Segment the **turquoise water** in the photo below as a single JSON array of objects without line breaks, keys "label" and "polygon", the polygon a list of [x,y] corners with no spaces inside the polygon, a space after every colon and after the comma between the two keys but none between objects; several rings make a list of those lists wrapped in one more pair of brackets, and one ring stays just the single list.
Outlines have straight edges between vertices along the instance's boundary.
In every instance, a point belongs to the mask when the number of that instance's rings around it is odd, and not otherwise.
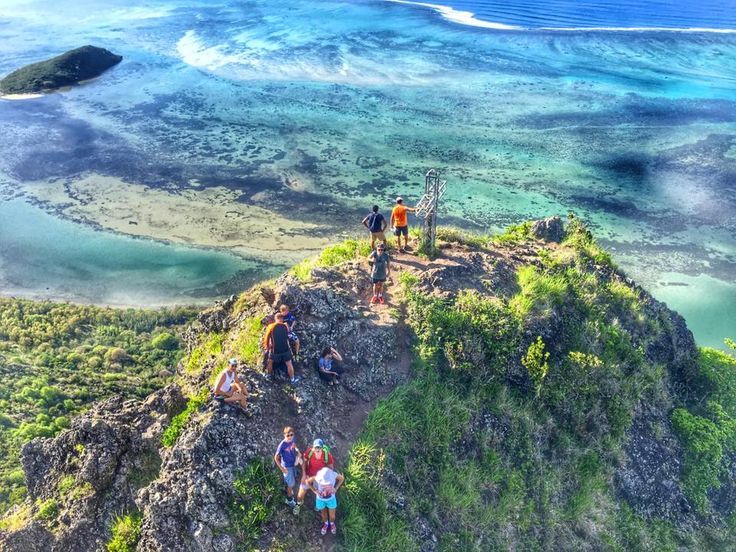
[{"label": "turquoise water", "polygon": [[209,303],[215,297],[235,292],[258,276],[259,266],[231,255],[174,246],[100,232],[55,217],[18,199],[0,202],[0,294],[7,296],[69,300],[120,306],[160,306],[174,303],[185,304]]},{"label": "turquoise water", "polygon": [[[419,199],[421,176],[430,166],[442,169],[450,181],[443,221],[479,231],[494,230],[521,219],[574,211],[587,220],[624,269],[656,295],[683,312],[700,343],[716,344],[736,331],[736,34],[723,32],[559,30],[578,25],[565,3],[504,3],[506,19],[497,19],[499,4],[450,2],[456,8],[525,30],[501,30],[482,27],[438,8],[385,1],[148,1],[131,7],[120,1],[84,0],[65,12],[46,0],[5,0],[0,7],[0,72],[90,41],[125,55],[124,62],[96,81],[65,93],[21,102],[0,102],[0,178],[7,182],[64,181],[91,171],[174,191],[193,178],[206,186],[224,185],[243,192],[242,201],[271,208],[286,217],[319,222],[338,232],[358,228],[359,215],[374,201],[387,208],[398,193],[411,203]],[[721,19],[718,2],[707,3],[697,12],[678,3],[646,2],[640,8],[619,3],[621,13],[634,14],[628,24],[594,10],[586,15],[590,27],[653,27],[734,29],[733,14]],[[713,326],[709,312],[690,308],[707,288],[716,304],[727,305]],[[301,182],[306,192],[285,191],[284,177]],[[705,276],[719,284],[702,288]]]}]

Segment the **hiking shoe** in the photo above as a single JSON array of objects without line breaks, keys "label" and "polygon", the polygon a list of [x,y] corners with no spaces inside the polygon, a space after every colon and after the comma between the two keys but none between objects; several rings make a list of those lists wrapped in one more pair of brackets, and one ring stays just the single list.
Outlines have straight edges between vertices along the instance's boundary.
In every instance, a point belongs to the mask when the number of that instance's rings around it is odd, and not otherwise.
[{"label": "hiking shoe", "polygon": [[332,535],[336,535],[337,530],[336,525],[335,523],[332,523],[330,529]]},{"label": "hiking shoe", "polygon": [[300,377],[296,376],[292,378],[291,377],[290,383],[293,385],[297,384],[301,379]]},{"label": "hiking shoe", "polygon": [[399,253],[406,253],[405,249],[401,248],[397,251],[399,251]]},{"label": "hiking shoe", "polygon": [[300,503],[296,503],[293,508],[293,510],[292,510],[294,515],[298,515],[300,511],[301,505]]},{"label": "hiking shoe", "polygon": [[378,298],[378,302],[381,304],[384,304],[385,302],[383,296],[379,296]]},{"label": "hiking shoe", "polygon": [[371,299],[370,303],[373,304],[374,304],[378,303],[379,299],[375,294]]},{"label": "hiking shoe", "polygon": [[294,508],[298,505],[297,504],[293,499],[289,498],[286,499],[286,503],[290,508]]},{"label": "hiking shoe", "polygon": [[326,535],[328,531],[329,527],[329,523],[328,522],[324,522],[322,525],[320,532],[322,536]]}]

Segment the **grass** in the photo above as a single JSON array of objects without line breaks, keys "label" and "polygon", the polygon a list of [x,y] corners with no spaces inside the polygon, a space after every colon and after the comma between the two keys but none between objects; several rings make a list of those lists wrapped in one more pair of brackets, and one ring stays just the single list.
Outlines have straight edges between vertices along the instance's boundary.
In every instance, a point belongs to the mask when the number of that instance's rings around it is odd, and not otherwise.
[{"label": "grass", "polygon": [[569,280],[562,274],[546,271],[531,265],[527,265],[520,268],[517,273],[517,280],[520,290],[510,301],[510,307],[519,317],[524,318],[533,313],[542,313],[550,311],[553,307],[558,306],[563,302],[568,294]]},{"label": "grass", "polygon": [[496,235],[490,237],[491,242],[496,245],[516,245],[534,239],[531,230],[532,223],[529,221],[518,224],[509,226],[503,233]]},{"label": "grass", "polygon": [[4,531],[9,533],[13,533],[18,531],[25,527],[31,521],[31,509],[27,505],[17,506],[13,512],[0,520],[0,531]]},{"label": "grass", "polygon": [[271,518],[280,504],[283,494],[281,478],[273,467],[272,461],[265,459],[251,461],[241,473],[237,474],[234,484],[234,498],[230,507],[230,522],[243,546],[247,547],[261,535],[262,528]]},{"label": "grass", "polygon": [[44,501],[37,501],[35,519],[36,519],[48,522],[54,521],[59,511],[58,502],[54,499],[48,499]]},{"label": "grass", "polygon": [[251,366],[260,366],[260,362],[262,354],[261,341],[262,341],[263,329],[260,316],[255,316],[249,318],[244,321],[239,328],[237,338],[233,346],[236,355],[241,361]]},{"label": "grass", "polygon": [[311,273],[314,268],[319,267],[333,267],[348,261],[366,257],[371,253],[370,240],[347,239],[343,242],[326,248],[317,256],[312,258],[306,259],[291,268],[289,272],[302,282],[307,282],[311,280]]},{"label": "grass", "polygon": [[210,391],[208,388],[203,388],[197,395],[190,397],[184,411],[173,417],[170,424],[163,432],[161,442],[166,447],[172,447],[176,442],[192,416],[203,406],[209,401]]},{"label": "grass", "polygon": [[111,539],[107,542],[107,552],[134,552],[141,535],[142,516],[138,513],[134,513],[118,516],[113,523]]}]

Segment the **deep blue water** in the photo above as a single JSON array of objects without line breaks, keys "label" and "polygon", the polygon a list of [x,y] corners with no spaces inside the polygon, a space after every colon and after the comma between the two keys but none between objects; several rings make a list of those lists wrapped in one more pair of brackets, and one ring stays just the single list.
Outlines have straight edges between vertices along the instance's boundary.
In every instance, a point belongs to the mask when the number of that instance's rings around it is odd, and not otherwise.
[{"label": "deep blue water", "polygon": [[502,1],[484,0],[427,0],[428,3],[448,6],[458,10],[474,13],[477,19],[534,29],[548,28],[681,28],[736,29],[736,3],[732,0],[624,0],[620,1],[590,0],[506,0]]}]

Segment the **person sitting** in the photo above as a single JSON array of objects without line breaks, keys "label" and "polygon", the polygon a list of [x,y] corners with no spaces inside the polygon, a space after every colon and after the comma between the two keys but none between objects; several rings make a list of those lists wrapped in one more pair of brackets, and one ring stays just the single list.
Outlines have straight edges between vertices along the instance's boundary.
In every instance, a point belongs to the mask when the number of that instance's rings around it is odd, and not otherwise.
[{"label": "person sitting", "polygon": [[238,378],[238,360],[232,357],[228,362],[227,368],[221,372],[214,389],[214,395],[216,399],[220,399],[229,404],[238,404],[242,409],[246,409],[248,394],[247,389],[243,382]]},{"label": "person sitting", "polygon": [[318,362],[318,373],[321,379],[331,385],[337,384],[341,375],[344,373],[344,369],[340,363],[344,360],[339,353],[333,347],[326,347],[322,352]]},{"label": "person sitting", "polygon": [[288,328],[284,322],[284,317],[280,312],[275,315],[275,321],[267,327],[263,340],[263,345],[268,355],[266,370],[270,376],[273,372],[273,364],[282,362],[286,364],[289,377],[292,384],[297,383],[300,378],[295,377],[292,359],[293,357],[289,343],[288,332]]},{"label": "person sitting", "polygon": [[279,309],[280,314],[282,315],[289,332],[288,335],[294,357],[297,357],[300,349],[300,342],[298,337],[294,330],[296,322],[296,318],[287,305],[282,304]]}]

